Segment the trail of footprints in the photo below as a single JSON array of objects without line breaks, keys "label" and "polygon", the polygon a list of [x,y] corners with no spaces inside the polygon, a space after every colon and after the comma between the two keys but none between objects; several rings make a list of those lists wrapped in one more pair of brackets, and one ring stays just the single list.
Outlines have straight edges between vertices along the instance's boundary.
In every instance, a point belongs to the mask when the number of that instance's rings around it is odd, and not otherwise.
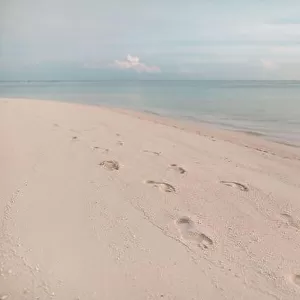
[{"label": "trail of footprints", "polygon": [[[204,250],[211,250],[215,245],[214,239],[200,230],[193,220],[186,215],[175,220],[174,224],[183,242],[189,244],[196,246]],[[167,193],[175,193],[176,191],[175,187],[167,182],[151,180],[146,180],[144,183]],[[278,216],[285,224],[298,230],[300,230],[300,220],[296,220],[293,216],[288,213],[282,213]],[[121,168],[119,162],[115,160],[105,160],[99,163],[100,166],[109,171],[117,171]],[[231,188],[237,189],[243,192],[248,192],[249,188],[245,185],[241,183],[233,181],[220,181],[220,183]],[[182,167],[175,164],[170,164],[168,168],[169,169],[182,175],[188,172]],[[292,274],[289,278],[293,284],[300,288],[300,274]],[[104,153],[109,153],[109,149],[93,146],[92,150],[100,150]],[[144,153],[148,153],[159,157],[162,153],[148,150],[143,150]],[[120,140],[116,142],[118,146],[123,146],[124,142]],[[72,136],[71,141],[77,141],[79,140],[77,136]],[[6,299],[6,295],[0,295],[0,299]],[[59,127],[58,123],[53,126]],[[115,136],[120,137],[118,133]]]},{"label": "trail of footprints", "polygon": [[[197,246],[202,249],[211,249],[214,245],[213,239],[203,232],[199,230],[192,219],[186,216],[180,218],[175,221],[175,226],[177,229],[182,240],[186,242]],[[163,192],[168,193],[176,193],[176,189],[174,186],[167,182],[155,180],[145,180],[144,183]],[[279,217],[281,221],[289,226],[294,228],[300,230],[300,220],[295,220],[291,214],[285,213],[281,213]],[[220,183],[230,188],[236,189],[242,192],[248,192],[249,188],[245,185],[239,182],[233,181],[225,181],[221,180]],[[118,161],[114,160],[103,160],[99,165],[109,171],[116,171],[120,170],[120,165]],[[174,163],[169,165],[168,169],[182,175],[187,173],[186,169]],[[292,279],[293,283],[300,287],[300,275],[294,275]],[[157,156],[161,156],[161,152],[157,152],[148,150],[143,150],[144,153],[149,153]],[[93,147],[94,150],[105,150],[105,154],[109,152],[109,149],[105,149],[98,147]],[[117,141],[117,145],[122,146],[124,143],[121,141]],[[119,137],[120,137],[120,134],[115,134]]]},{"label": "trail of footprints", "polygon": [[[182,240],[186,243],[194,245],[204,250],[211,249],[214,245],[213,239],[203,232],[199,230],[192,219],[186,216],[180,218],[175,221],[175,226],[177,229]],[[166,182],[162,181],[150,180],[145,180],[144,183],[163,192],[168,193],[176,193],[176,188],[172,185]],[[110,171],[117,171],[120,169],[120,165],[118,161],[112,160],[103,160],[99,165],[104,168]],[[235,188],[241,191],[245,192],[249,191],[248,187],[238,182],[230,181],[221,181],[221,183],[232,188]],[[168,169],[182,175],[187,173],[186,169],[174,163],[168,166]],[[157,156],[161,156],[161,152],[157,152],[148,150],[143,150],[144,153],[149,153]],[[124,143],[118,140],[117,145],[121,146]],[[117,135],[119,138],[120,136],[118,133]]]},{"label": "trail of footprints", "polygon": [[[163,192],[170,193],[176,193],[176,188],[169,183],[163,181],[149,180],[145,180],[144,183]],[[295,219],[293,216],[287,213],[281,213],[278,218],[282,222],[295,229],[300,230],[300,220]],[[112,171],[117,171],[120,169],[120,165],[118,161],[114,160],[105,160],[101,162],[100,161],[99,165],[107,170]],[[233,181],[225,181],[221,180],[220,183],[231,188],[233,188],[243,192],[248,192],[249,188],[245,185],[239,182]],[[168,166],[168,169],[173,171],[181,175],[188,173],[184,168],[174,163]],[[93,150],[100,150],[104,153],[109,153],[110,149],[103,148],[96,146],[92,147]],[[148,150],[143,150],[144,153],[149,153],[157,156],[161,156],[161,152],[157,152]],[[124,141],[117,141],[117,145],[121,146],[124,145]],[[78,136],[73,136],[72,138],[73,142],[78,140]],[[119,137],[121,136],[118,132],[115,136]],[[189,231],[189,235],[192,236],[191,231]],[[189,226],[191,225],[189,222]],[[297,280],[300,281],[300,279]]]}]

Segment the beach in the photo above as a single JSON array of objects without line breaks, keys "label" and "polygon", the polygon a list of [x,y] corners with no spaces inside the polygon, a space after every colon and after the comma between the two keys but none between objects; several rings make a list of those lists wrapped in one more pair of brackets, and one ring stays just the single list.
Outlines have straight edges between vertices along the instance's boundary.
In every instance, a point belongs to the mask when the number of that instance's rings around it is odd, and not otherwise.
[{"label": "beach", "polygon": [[0,103],[0,209],[1,213],[0,270],[0,299],[198,299],[300,299],[300,148],[268,141],[260,137],[239,132],[227,131],[193,123],[173,120],[154,115],[101,106],[23,99],[1,98]]}]

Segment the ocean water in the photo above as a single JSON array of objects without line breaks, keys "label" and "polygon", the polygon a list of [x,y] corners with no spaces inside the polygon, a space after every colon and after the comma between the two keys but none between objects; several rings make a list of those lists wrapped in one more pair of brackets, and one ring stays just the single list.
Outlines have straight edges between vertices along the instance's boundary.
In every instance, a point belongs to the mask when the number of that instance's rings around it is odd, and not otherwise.
[{"label": "ocean water", "polygon": [[264,136],[270,139],[295,145],[300,145],[300,81],[85,81],[77,82],[55,81],[33,82],[0,82],[0,97],[46,99],[92,104],[102,104],[155,113],[166,116],[208,123],[227,129],[242,131]]}]

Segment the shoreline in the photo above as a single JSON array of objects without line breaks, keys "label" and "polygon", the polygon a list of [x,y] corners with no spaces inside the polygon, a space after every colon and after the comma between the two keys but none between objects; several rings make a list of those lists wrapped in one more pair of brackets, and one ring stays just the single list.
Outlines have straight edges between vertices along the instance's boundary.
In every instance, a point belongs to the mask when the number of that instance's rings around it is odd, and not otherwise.
[{"label": "shoreline", "polygon": [[[120,105],[111,105],[107,103],[99,103],[101,104],[85,102],[81,101],[77,102],[70,99],[62,98],[57,99],[45,98],[43,99],[27,97],[23,98],[13,97],[9,97],[6,99],[23,99],[41,101],[49,101],[74,104],[79,104],[93,106],[97,106],[115,109],[118,110],[118,109],[130,112],[134,112],[143,113],[172,120],[176,123],[189,123],[194,124],[199,127],[211,127],[212,130],[227,131],[231,132],[244,133],[248,135],[262,137],[264,140],[299,148],[300,146],[300,140],[293,138],[289,138],[284,136],[276,135],[275,131],[269,134],[267,133],[256,131],[252,127],[246,128],[243,126],[236,126],[236,124],[223,124],[217,120],[213,121],[207,121],[196,118],[191,116],[179,115],[171,114],[173,113],[155,111],[148,108],[143,109],[143,108],[128,107]],[[0,97],[0,99],[5,99],[5,97]]]},{"label": "shoreline", "polygon": [[26,98],[0,98],[0,101],[6,100],[29,101],[41,101],[51,103],[57,103],[68,104],[78,106],[83,106],[96,107],[136,117],[156,123],[160,123],[164,125],[205,136],[211,139],[218,138],[231,143],[244,146],[248,148],[251,148],[259,152],[268,153],[275,153],[284,158],[288,158],[291,150],[292,152],[292,157],[295,157],[300,160],[300,145],[296,144],[291,144],[287,142],[275,140],[272,139],[266,135],[247,131],[230,129],[214,124],[186,119],[179,117],[166,116],[149,110],[137,110],[129,108],[124,108],[111,105],[101,104],[94,104],[88,103],[46,99]]},{"label": "shoreline", "polygon": [[195,133],[199,135],[214,139],[215,137],[231,143],[244,146],[258,151],[267,153],[274,151],[280,153],[279,155],[284,156],[283,152],[291,150],[300,160],[300,150],[298,145],[268,139],[266,135],[247,132],[243,131],[226,129],[203,122],[198,122],[165,116],[159,114],[146,111],[139,111],[131,109],[114,107],[101,105],[95,105],[95,106],[113,111],[122,113],[164,125],[172,127],[189,132]]},{"label": "shoreline", "polygon": [[215,129],[190,122],[182,122],[154,115],[102,106],[66,102],[19,99],[11,100],[0,99],[0,165],[0,254],[1,260],[0,299],[38,299],[53,300],[76,299],[122,299],[126,300],[155,299],[243,299],[247,300],[298,299],[300,294],[300,201],[300,152],[298,148],[275,143],[247,134]]},{"label": "shoreline", "polygon": [[[197,124],[200,126],[209,127],[216,130],[233,132],[246,134],[252,136],[260,137],[267,141],[270,141],[276,143],[283,144],[288,146],[300,148],[300,141],[290,140],[285,138],[281,138],[274,136],[268,135],[262,132],[254,131],[250,128],[246,129],[247,128],[240,128],[236,126],[232,125],[227,125],[221,124],[217,122],[210,122],[202,120],[194,120],[194,118],[181,116],[176,117],[171,115],[164,115],[153,111],[147,110],[139,111],[148,114],[157,116],[167,118],[171,120],[182,122],[187,122]],[[134,109],[128,109],[129,112]]]}]

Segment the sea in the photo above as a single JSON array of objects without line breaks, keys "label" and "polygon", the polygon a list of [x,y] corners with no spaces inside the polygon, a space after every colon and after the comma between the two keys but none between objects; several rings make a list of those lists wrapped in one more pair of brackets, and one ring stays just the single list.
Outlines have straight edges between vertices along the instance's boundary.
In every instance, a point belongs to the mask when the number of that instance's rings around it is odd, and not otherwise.
[{"label": "sea", "polygon": [[37,99],[111,106],[146,112],[179,119],[190,120],[215,126],[225,129],[246,132],[250,134],[259,135],[271,140],[296,146],[300,146],[300,81],[204,81],[194,80],[172,81],[118,81],[109,80],[103,81],[28,81],[0,82],[0,97],[13,98],[28,98]]}]

